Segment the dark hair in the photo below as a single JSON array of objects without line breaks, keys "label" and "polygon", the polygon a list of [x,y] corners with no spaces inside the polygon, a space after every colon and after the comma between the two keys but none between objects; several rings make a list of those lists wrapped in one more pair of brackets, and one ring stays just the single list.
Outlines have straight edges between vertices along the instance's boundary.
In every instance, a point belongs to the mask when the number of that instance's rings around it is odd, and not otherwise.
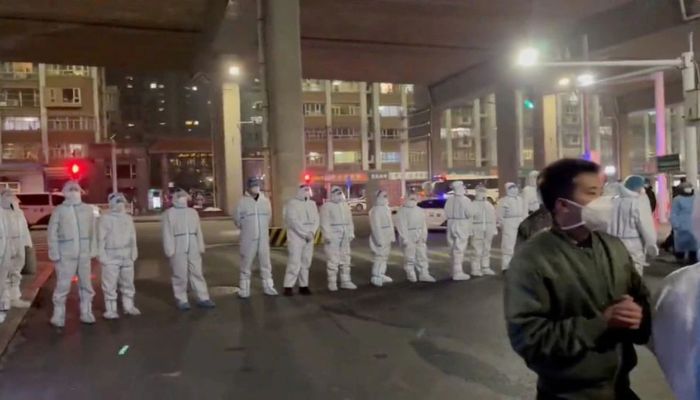
[{"label": "dark hair", "polygon": [[575,186],[575,178],[581,174],[588,173],[598,174],[600,170],[599,165],[593,162],[581,159],[566,159],[566,158],[554,162],[550,164],[540,173],[538,181],[538,186],[543,203],[548,211],[553,212],[556,201],[558,198],[571,199]]}]

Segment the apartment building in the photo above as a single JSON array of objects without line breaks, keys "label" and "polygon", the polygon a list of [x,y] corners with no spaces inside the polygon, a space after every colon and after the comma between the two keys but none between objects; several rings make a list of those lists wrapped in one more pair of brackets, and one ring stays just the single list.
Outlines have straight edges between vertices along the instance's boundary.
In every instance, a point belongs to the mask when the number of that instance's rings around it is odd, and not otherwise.
[{"label": "apartment building", "polygon": [[383,185],[391,190],[400,192],[401,168],[402,162],[409,181],[427,181],[427,157],[424,146],[417,147],[414,155],[408,140],[408,114],[413,104],[413,85],[386,83],[377,83],[317,80],[304,80],[302,84],[303,90],[303,111],[305,124],[306,166],[316,182],[325,184],[326,188],[331,185],[349,186],[351,196],[361,196],[368,181],[374,176],[383,176]]},{"label": "apartment building", "polygon": [[66,166],[67,160],[87,158],[89,145],[106,140],[107,112],[102,105],[104,92],[104,73],[103,68],[75,65],[39,64],[27,62],[1,62],[0,67],[0,141],[1,145],[0,170],[0,182],[15,182],[19,191],[41,191],[59,188],[69,178]]}]

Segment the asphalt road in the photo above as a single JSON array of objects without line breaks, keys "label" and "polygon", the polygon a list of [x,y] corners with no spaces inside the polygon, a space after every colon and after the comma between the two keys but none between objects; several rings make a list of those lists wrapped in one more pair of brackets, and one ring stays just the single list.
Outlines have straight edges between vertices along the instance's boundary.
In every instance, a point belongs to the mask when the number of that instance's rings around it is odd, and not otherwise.
[{"label": "asphalt road", "polygon": [[[356,217],[358,237],[354,244],[353,275],[359,290],[330,293],[325,288],[325,257],[320,246],[313,260],[311,282],[314,297],[265,297],[256,278],[251,299],[243,301],[231,295],[238,278],[238,248],[231,244],[235,237],[232,223],[225,221],[207,221],[204,228],[209,248],[204,258],[206,278],[218,307],[211,311],[194,310],[185,313],[175,310],[169,279],[169,266],[162,255],[158,223],[138,223],[140,257],[136,273],[137,303],[144,315],[112,321],[100,319],[104,307],[100,289],[94,307],[98,322],[90,327],[79,323],[75,287],[71,295],[66,329],[59,331],[50,326],[52,280],[46,283],[0,365],[0,399],[16,400],[83,399],[422,399],[533,399],[535,390],[535,377],[509,347],[503,320],[501,277],[491,277],[456,283],[449,280],[448,256],[443,233],[432,232],[429,239],[431,266],[438,283],[409,284],[405,279],[398,248],[391,254],[389,274],[396,282],[380,289],[369,285],[371,256],[367,246],[367,216]],[[640,365],[633,374],[633,385],[643,399],[663,400],[672,398],[653,357],[645,348],[640,348]],[[279,292],[285,264],[285,249],[273,250],[274,273]],[[662,262],[649,269],[648,282],[653,288],[671,266]],[[45,241],[45,231],[34,231],[35,244]],[[95,270],[94,286],[99,289],[99,270]],[[498,253],[494,252],[493,266],[499,266]]]}]

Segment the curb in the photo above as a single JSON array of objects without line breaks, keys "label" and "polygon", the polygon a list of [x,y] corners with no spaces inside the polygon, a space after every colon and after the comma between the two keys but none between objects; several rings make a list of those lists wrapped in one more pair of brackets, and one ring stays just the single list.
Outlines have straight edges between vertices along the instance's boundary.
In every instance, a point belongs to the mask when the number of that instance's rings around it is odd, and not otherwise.
[{"label": "curb", "polygon": [[[51,262],[42,261],[37,264],[37,273],[33,275],[23,276],[23,280],[21,286],[23,298],[33,303],[42,287],[51,276],[54,270]],[[4,355],[22,323],[25,317],[32,307],[23,309],[14,308],[10,310],[4,323],[0,325],[0,357]]]}]

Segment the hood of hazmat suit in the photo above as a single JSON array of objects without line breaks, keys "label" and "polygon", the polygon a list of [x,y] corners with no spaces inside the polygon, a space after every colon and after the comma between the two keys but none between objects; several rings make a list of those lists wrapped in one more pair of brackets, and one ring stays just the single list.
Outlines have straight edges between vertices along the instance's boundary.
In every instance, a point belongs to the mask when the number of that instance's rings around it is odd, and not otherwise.
[{"label": "hood of hazmat suit", "polygon": [[452,185],[454,195],[459,196],[464,196],[466,193],[466,188],[463,181],[454,181]]},{"label": "hood of hazmat suit", "polygon": [[116,264],[123,265],[133,263],[138,257],[136,233],[133,221],[131,217],[126,211],[126,197],[121,193],[111,193],[108,198],[110,208],[109,212],[103,214],[98,221],[98,248],[99,252],[98,256],[101,263],[106,264]]},{"label": "hood of hazmat suit", "polygon": [[652,348],[669,384],[677,399],[682,400],[692,400],[700,398],[700,263],[676,271],[666,277],[663,281],[654,305],[652,322],[653,338]]},{"label": "hood of hazmat suit", "polygon": [[64,193],[65,199],[64,204],[71,205],[80,204],[82,201],[82,190],[78,182],[74,181],[69,181],[64,184],[62,191],[63,195]]}]

